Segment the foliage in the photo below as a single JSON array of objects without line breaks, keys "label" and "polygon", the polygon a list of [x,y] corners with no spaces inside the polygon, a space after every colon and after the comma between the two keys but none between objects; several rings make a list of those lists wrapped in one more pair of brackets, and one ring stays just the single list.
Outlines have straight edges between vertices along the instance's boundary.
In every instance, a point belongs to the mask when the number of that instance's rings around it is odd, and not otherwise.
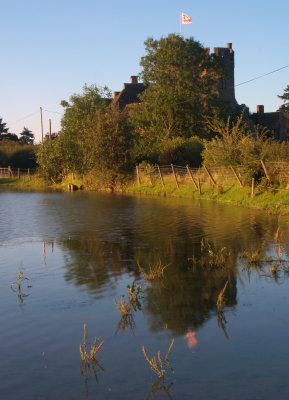
[{"label": "foliage", "polygon": [[284,109],[287,111],[289,111],[289,84],[284,90],[284,91],[283,95],[277,96],[280,98],[284,101],[285,105],[284,103]]},{"label": "foliage", "polygon": [[0,166],[3,167],[11,166],[13,168],[36,168],[36,163],[35,146],[28,145],[24,145],[14,141],[4,140],[0,142]]},{"label": "foliage", "polygon": [[61,121],[62,131],[79,136],[84,133],[86,133],[93,123],[96,112],[104,109],[110,100],[111,96],[111,93],[107,87],[98,87],[95,85],[88,86],[84,85],[82,94],[74,94],[70,97],[69,102],[62,100],[61,105],[65,108],[64,115]]},{"label": "foliage", "polygon": [[151,281],[152,280],[159,278],[161,278],[164,274],[165,269],[169,266],[164,264],[163,264],[160,259],[157,263],[151,265],[150,263],[149,267],[147,272],[139,263],[138,265],[139,269],[143,276],[145,280]]},{"label": "foliage", "polygon": [[160,349],[159,351],[158,349],[157,357],[153,357],[151,358],[149,357],[145,348],[143,344],[142,348],[142,351],[146,360],[150,366],[151,368],[156,374],[159,379],[163,379],[165,376],[166,370],[170,367],[169,356],[173,347],[174,343],[174,339],[173,338],[166,354],[164,358],[161,357]]},{"label": "foliage", "polygon": [[289,148],[288,143],[284,143],[276,142],[268,136],[270,132],[267,128],[251,127],[245,119],[243,113],[234,122],[229,116],[226,123],[218,118],[209,118],[207,124],[211,131],[217,135],[211,141],[205,142],[205,148],[202,154],[204,160],[204,164],[212,167],[227,166],[241,166],[244,170],[244,178],[247,183],[254,177],[258,181],[263,175],[262,167],[259,160],[270,161],[280,161],[288,156]]},{"label": "foliage", "polygon": [[79,147],[77,143],[69,133],[65,134],[60,134],[55,140],[45,140],[42,144],[38,146],[36,151],[37,161],[41,169],[42,175],[47,179],[51,179],[55,181],[59,180],[65,176],[68,172],[81,172],[82,165],[81,162],[81,156]]},{"label": "foliage", "polygon": [[24,144],[28,144],[32,145],[34,142],[34,134],[27,128],[25,126],[20,134],[21,135],[19,141],[20,143]]},{"label": "foliage", "polygon": [[218,89],[219,81],[224,72],[218,59],[207,52],[200,43],[191,38],[185,39],[178,35],[172,34],[157,41],[149,37],[145,43],[147,53],[141,60],[140,64],[143,68],[141,76],[148,87],[141,96],[142,104],[132,108],[132,121],[138,133],[152,138],[165,139],[176,137],[190,137],[194,135],[202,136],[206,130],[204,120],[206,115],[210,115],[218,106]]},{"label": "foliage", "polygon": [[94,121],[94,125],[90,132],[85,136],[83,144],[84,148],[84,164],[87,170],[95,170],[98,176],[101,181],[102,185],[112,188],[119,182],[125,180],[127,175],[131,170],[133,166],[131,155],[131,151],[134,139],[131,127],[128,120],[128,114],[126,110],[120,110],[117,106],[111,105],[103,112],[97,112]]},{"label": "foliage", "polygon": [[2,118],[0,118],[0,140],[3,141],[3,140],[8,141],[18,141],[18,137],[16,134],[12,133],[9,132],[9,128],[8,128],[6,123],[5,122],[4,123]]}]

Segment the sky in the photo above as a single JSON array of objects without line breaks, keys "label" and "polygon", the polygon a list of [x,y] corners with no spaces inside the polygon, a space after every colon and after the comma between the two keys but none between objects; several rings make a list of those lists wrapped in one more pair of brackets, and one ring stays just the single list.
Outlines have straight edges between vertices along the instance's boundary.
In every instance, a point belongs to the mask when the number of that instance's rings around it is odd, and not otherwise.
[{"label": "sky", "polygon": [[[81,93],[84,85],[108,86],[113,92],[121,90],[124,82],[129,82],[129,76],[140,74],[139,60],[145,53],[144,42],[149,36],[158,39],[172,33],[180,33],[180,10],[189,15],[193,20],[192,24],[183,25],[182,33],[184,37],[192,37],[206,47],[225,47],[227,43],[232,43],[235,54],[235,85],[289,65],[289,28],[288,24],[289,0],[274,1],[270,0],[205,0],[148,0],[140,2],[129,0],[45,0],[0,0],[1,20],[0,48],[2,53],[0,71],[0,117],[6,122],[10,132],[19,134],[25,125],[35,134],[36,142],[41,140],[40,117],[40,107],[43,107],[44,133],[48,131],[50,118],[53,132],[59,130],[63,109],[60,105],[61,100],[68,100],[73,93]],[[263,104],[267,112],[276,110],[283,101],[276,96],[282,94],[289,83],[289,67],[243,85],[236,86],[236,98],[239,104],[246,104],[253,113],[257,104]]]}]

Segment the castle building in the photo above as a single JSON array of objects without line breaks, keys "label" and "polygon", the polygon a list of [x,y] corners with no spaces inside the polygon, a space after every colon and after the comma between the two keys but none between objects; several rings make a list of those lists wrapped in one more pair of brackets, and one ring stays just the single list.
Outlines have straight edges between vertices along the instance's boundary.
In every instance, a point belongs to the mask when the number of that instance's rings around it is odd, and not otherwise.
[{"label": "castle building", "polygon": [[284,106],[280,106],[278,111],[274,112],[270,112],[264,113],[264,105],[257,105],[256,112],[250,115],[250,119],[255,125],[259,125],[268,128],[272,133],[273,137],[279,140],[284,140],[289,138],[289,114],[284,108]]},{"label": "castle building", "polygon": [[[219,87],[219,97],[227,103],[233,111],[237,111],[240,106],[238,104],[235,97],[235,85],[234,72],[235,66],[234,55],[234,51],[232,47],[232,43],[227,43],[225,47],[215,47],[212,54],[219,58],[225,70],[225,76],[220,80]],[[274,137],[279,140],[289,139],[289,113],[281,106],[278,111],[266,113],[264,111],[264,106],[258,104],[256,113],[249,115],[249,119],[256,125],[260,125],[267,128],[272,132]],[[147,86],[139,82],[137,76],[130,76],[130,83],[125,83],[121,92],[114,92],[114,96],[112,102],[119,105],[121,108],[125,108],[127,105],[141,102],[139,95],[145,90]],[[207,50],[209,54],[211,49],[207,48]]]}]

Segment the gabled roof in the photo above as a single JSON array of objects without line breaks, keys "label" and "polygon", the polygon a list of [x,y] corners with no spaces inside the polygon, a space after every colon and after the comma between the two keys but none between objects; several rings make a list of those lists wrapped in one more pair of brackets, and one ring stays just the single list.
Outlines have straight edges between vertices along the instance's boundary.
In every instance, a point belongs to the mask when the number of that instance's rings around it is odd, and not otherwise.
[{"label": "gabled roof", "polygon": [[139,97],[140,94],[145,90],[147,86],[142,83],[138,83],[138,77],[136,76],[131,76],[130,79],[130,83],[124,83],[124,87],[122,91],[118,92],[114,92],[114,97],[112,101],[113,104],[117,104],[122,108],[126,107],[128,104],[135,103],[140,103],[141,101]]}]

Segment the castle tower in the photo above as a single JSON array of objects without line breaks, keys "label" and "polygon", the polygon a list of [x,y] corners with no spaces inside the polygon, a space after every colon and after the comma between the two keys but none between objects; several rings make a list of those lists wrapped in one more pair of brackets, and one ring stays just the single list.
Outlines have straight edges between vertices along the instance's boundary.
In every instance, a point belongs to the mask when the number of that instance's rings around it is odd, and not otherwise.
[{"label": "castle tower", "polygon": [[234,69],[234,52],[232,48],[232,43],[227,43],[226,48],[222,48],[218,47],[214,48],[214,54],[219,57],[224,67],[226,75],[220,82],[220,97],[231,105],[232,108],[236,108],[237,104],[235,97]]}]

